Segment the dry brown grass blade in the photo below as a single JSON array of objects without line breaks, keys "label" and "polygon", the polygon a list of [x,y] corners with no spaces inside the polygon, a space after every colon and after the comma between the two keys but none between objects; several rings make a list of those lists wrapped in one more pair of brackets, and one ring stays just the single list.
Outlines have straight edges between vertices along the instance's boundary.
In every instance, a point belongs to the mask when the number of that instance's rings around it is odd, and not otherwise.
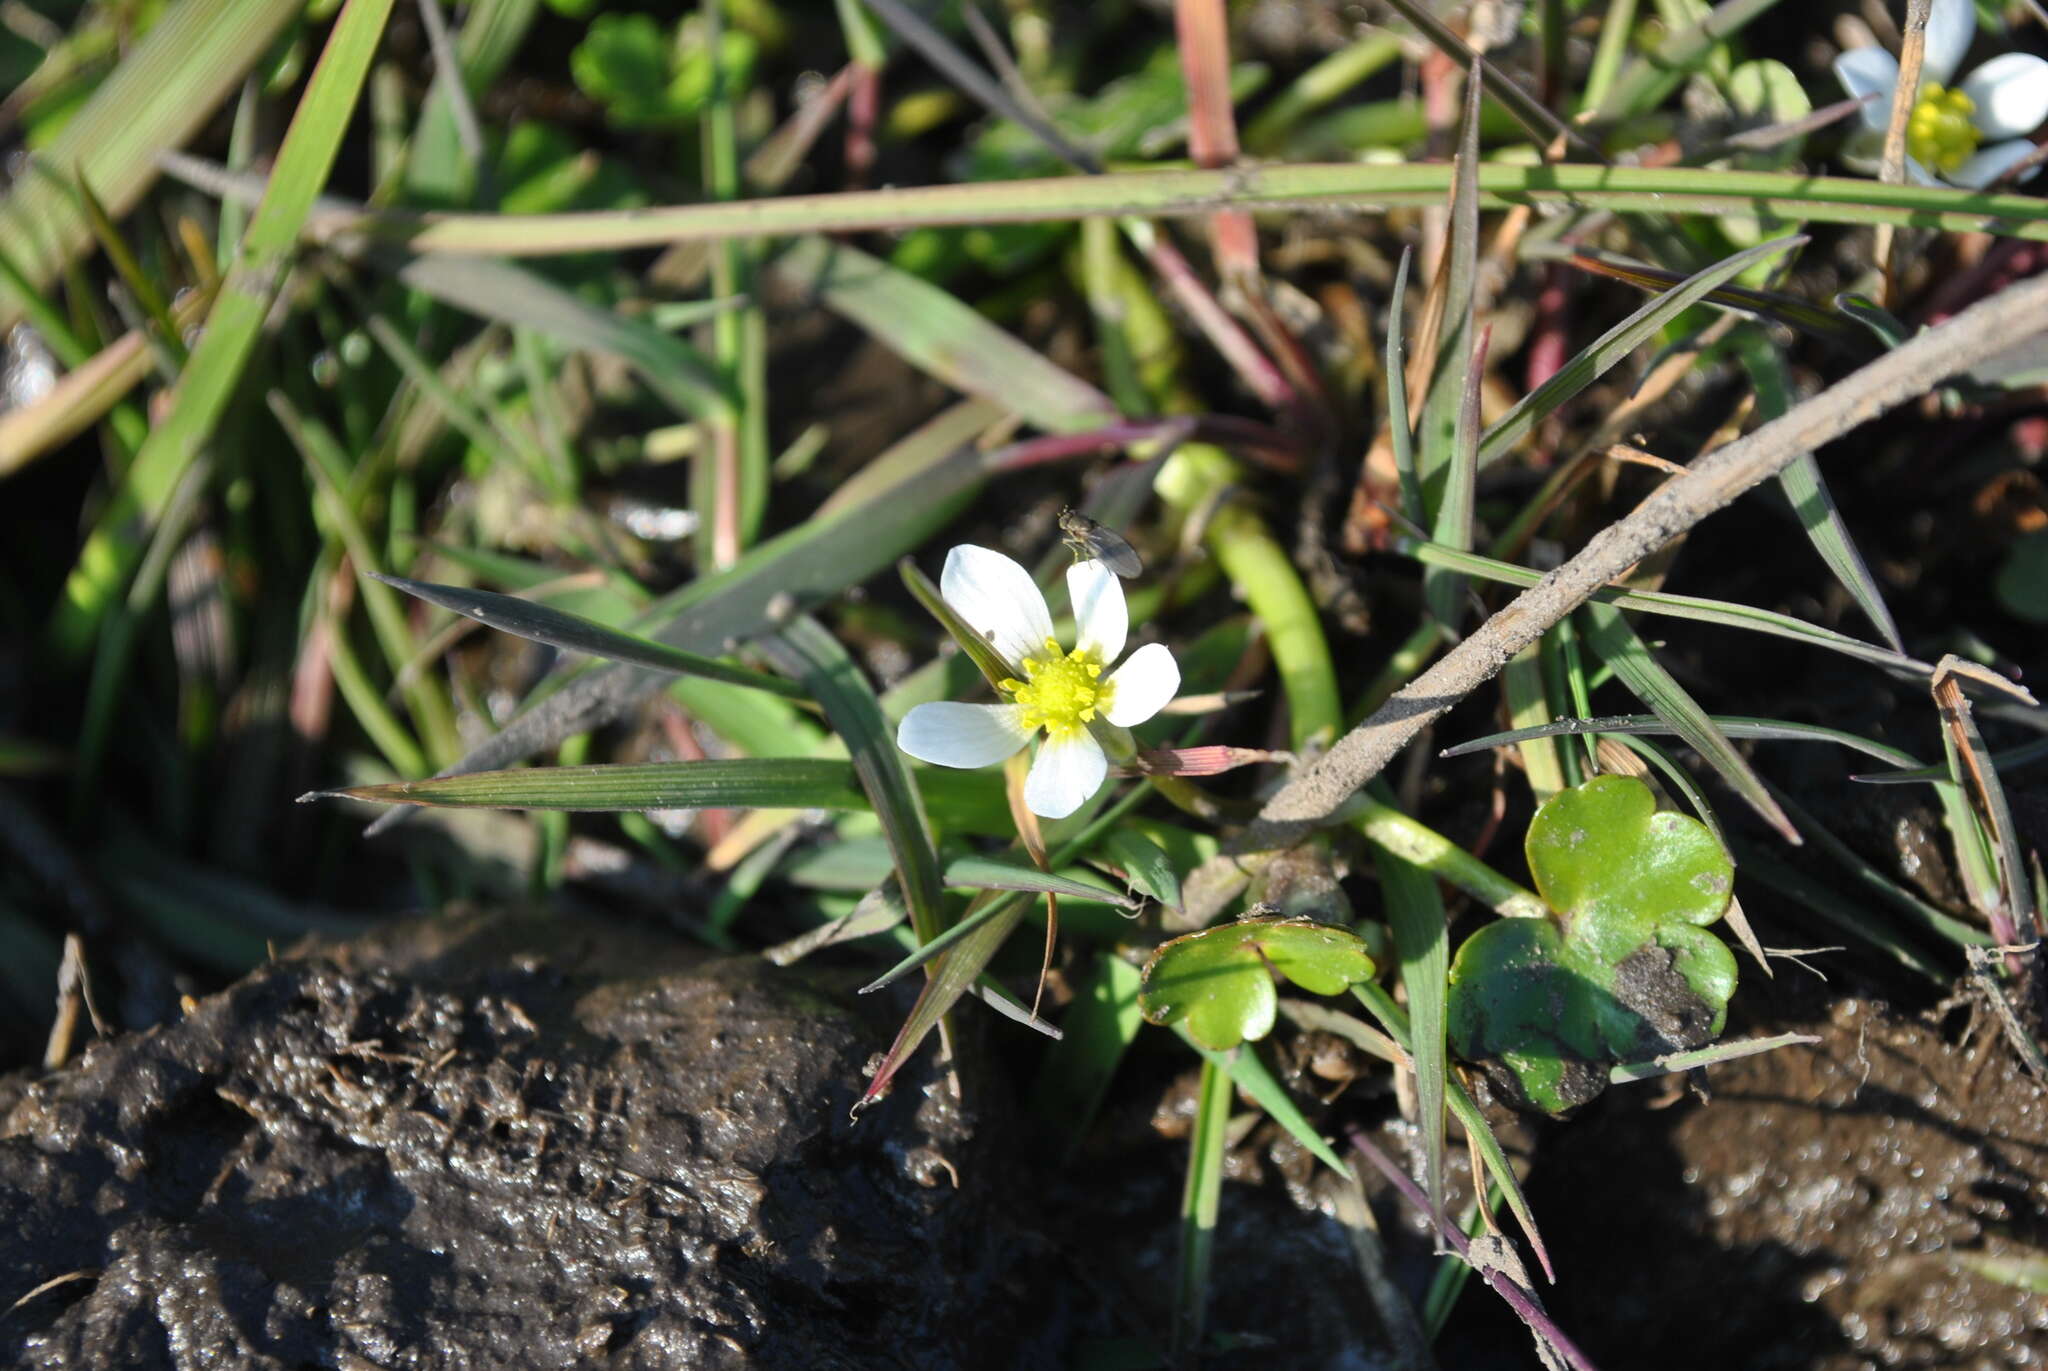
[{"label": "dry brown grass blade", "polygon": [[[1902,184],[1905,174],[1908,126],[1917,97],[1924,58],[1927,27],[1931,10],[1931,0],[1907,0],[1906,20],[1899,58],[1899,76],[1894,92],[1883,150],[1880,180],[1886,184]],[[1881,272],[1879,305],[1890,306],[1896,298],[1894,267],[1895,227],[1881,224],[1876,230],[1874,256]]]},{"label": "dry brown grass blade", "polygon": [[[1175,17],[1180,61],[1189,96],[1188,148],[1195,164],[1206,169],[1228,168],[1238,160],[1239,148],[1231,93],[1228,18],[1223,0],[1176,0]],[[1261,271],[1256,230],[1249,213],[1239,210],[1219,210],[1210,219],[1213,250],[1224,278],[1252,294]]]},{"label": "dry brown grass blade", "polygon": [[1198,908],[1197,901],[1242,883],[1237,859],[1243,854],[1289,846],[1329,820],[1357,789],[1376,776],[1409,741],[1610,580],[1793,461],[2048,327],[2048,275],[2019,283],[1912,339],[1752,433],[1695,463],[1688,472],[1590,540],[1586,547],[1500,611],[1292,780],[1265,805],[1258,820],[1217,858],[1198,869],[1187,885],[1190,917],[1212,918],[1221,908]]}]

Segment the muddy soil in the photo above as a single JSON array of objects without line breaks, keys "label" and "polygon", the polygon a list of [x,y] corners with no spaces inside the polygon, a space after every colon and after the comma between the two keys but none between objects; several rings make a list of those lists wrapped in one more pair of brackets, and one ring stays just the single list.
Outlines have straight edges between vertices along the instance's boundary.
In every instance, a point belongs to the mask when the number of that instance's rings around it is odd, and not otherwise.
[{"label": "muddy soil", "polygon": [[1870,999],[1848,997],[1790,1012],[1770,1026],[1818,1034],[1822,1042],[1714,1066],[1705,1104],[1654,1085],[1614,1090],[1583,1115],[1546,1136],[1538,1152],[1530,1193],[1561,1273],[1549,1307],[1605,1371],[1633,1367],[1827,1371],[1904,1370],[2007,1371],[2048,1366],[2048,1300],[1989,1280],[1969,1269],[1969,1258],[2019,1255],[2048,1246],[2048,1091],[2027,1075],[1987,1014],[1972,1024],[1897,1013]]},{"label": "muddy soil", "polygon": [[1072,1334],[1071,1303],[1050,1298],[1043,1241],[1005,1221],[983,1136],[919,1076],[855,1128],[846,1115],[876,1034],[843,1005],[751,960],[708,961],[672,940],[567,921],[514,924],[462,920],[400,925],[373,941],[267,966],[163,1028],[98,1046],[73,1068],[0,1099],[0,1309],[28,1296],[0,1322],[0,1364],[33,1368],[776,1367],[960,1366],[962,1348],[994,1348],[987,1365],[1051,1366]]}]

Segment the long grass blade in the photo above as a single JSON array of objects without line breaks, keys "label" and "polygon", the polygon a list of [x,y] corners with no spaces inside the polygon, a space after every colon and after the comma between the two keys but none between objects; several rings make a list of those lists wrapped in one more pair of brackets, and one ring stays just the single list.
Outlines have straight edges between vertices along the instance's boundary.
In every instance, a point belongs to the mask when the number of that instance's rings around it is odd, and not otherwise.
[{"label": "long grass blade", "polygon": [[1093,967],[1080,985],[1061,1022],[1064,1038],[1046,1056],[1032,1092],[1031,1116],[1054,1132],[1068,1158],[1078,1149],[1121,1061],[1143,1025],[1138,999],[1142,972],[1112,950],[1095,955]]},{"label": "long grass blade", "polygon": [[[209,315],[206,328],[181,377],[170,413],[151,433],[101,515],[69,577],[53,626],[54,643],[61,655],[76,659],[84,650],[103,614],[115,603],[143,552],[142,527],[159,515],[186,468],[197,457],[236,390],[274,296],[282,284],[307,215],[334,162],[394,0],[346,0],[287,132],[262,202]],[[107,186],[110,205],[121,199]]]},{"label": "long grass blade", "polygon": [[313,792],[300,799],[347,798],[394,805],[606,812],[743,807],[866,811],[871,805],[849,762],[793,758],[746,758],[619,765],[594,765],[483,772]]},{"label": "long grass blade", "polygon": [[[1478,1107],[1460,1081],[1452,1075],[1446,1079],[1446,1102],[1452,1114],[1458,1119],[1501,1191],[1548,1278],[1555,1281],[1555,1271],[1513,1167]],[[1386,990],[1371,981],[1352,985],[1352,992],[1397,1044],[1412,1054],[1409,1015]]]},{"label": "long grass blade", "polygon": [[415,597],[498,630],[554,647],[665,672],[696,676],[757,689],[789,698],[809,699],[808,692],[798,683],[623,632],[536,601],[472,588],[430,583],[374,572],[374,578]]},{"label": "long grass blade", "polygon": [[1697,701],[1657,661],[1618,608],[1594,600],[1580,610],[1585,641],[1615,673],[1617,678],[1674,728],[1771,827],[1792,844],[1800,841],[1798,833],[1762,780]]},{"label": "long grass blade", "polygon": [[[680,242],[1004,223],[1064,222],[1101,217],[1173,218],[1206,216],[1219,207],[1364,214],[1440,204],[1451,186],[1452,167],[1427,163],[1347,163],[1244,166],[1223,171],[1158,170],[779,197],[761,200],[532,215],[375,213],[340,202],[322,206],[307,229],[320,242],[366,235],[422,253],[504,256],[540,256],[663,246]],[[1767,217],[1793,222],[1902,225],[2048,241],[2048,203],[2025,194],[1875,183],[1867,179],[1719,168],[1648,168],[1487,163],[1477,168],[1480,209],[1570,207],[1638,214]],[[182,158],[165,169],[211,193],[242,198],[260,195],[263,182]]]},{"label": "long grass blade", "polygon": [[1227,1129],[1234,1092],[1229,1072],[1214,1059],[1205,1056],[1197,1089],[1195,1117],[1189,1138],[1189,1155],[1181,1206],[1181,1227],[1168,1355],[1173,1365],[1189,1364],[1202,1340],[1226,1152]]},{"label": "long grass blade", "polygon": [[[1890,649],[1785,615],[1740,604],[1662,592],[1638,591],[1612,587],[1596,592],[1596,601],[1620,608],[1667,615],[1787,638],[1857,658],[1910,677],[1931,678],[1933,666]],[[1532,586],[1543,578],[1540,572],[1476,554],[1413,540],[1402,540],[1398,549],[1422,561],[1449,566],[1471,575],[1516,586]]]},{"label": "long grass blade", "polygon": [[904,754],[897,748],[894,733],[873,690],[845,648],[814,619],[796,618],[776,633],[757,640],[761,651],[780,669],[797,678],[821,705],[852,758],[853,765],[882,825],[911,914],[912,927],[921,942],[937,938],[943,926],[939,866],[929,821]]},{"label": "long grass blade", "polygon": [[1502,457],[1546,418],[1663,329],[1674,318],[1753,265],[1806,242],[1806,238],[1794,236],[1769,241],[1733,255],[1679,283],[1641,307],[1563,365],[1554,375],[1528,394],[1488,430],[1479,447],[1479,464],[1483,467]]},{"label": "long grass blade", "polygon": [[[1817,553],[1893,649],[1903,652],[1903,642],[1875,579],[1857,547],[1812,455],[1805,453],[1779,475],[1778,482]],[[1737,329],[1731,343],[1752,383],[1758,420],[1767,422],[1783,416],[1793,402],[1791,381],[1783,355],[1758,328]]]},{"label": "long grass blade", "polygon": [[401,282],[430,296],[477,315],[532,330],[567,345],[616,356],[630,364],[648,388],[682,414],[708,421],[730,421],[736,412],[736,403],[710,364],[689,344],[647,323],[598,306],[515,264],[482,258],[423,258],[397,265],[394,274]]},{"label": "long grass blade", "polygon": [[1373,858],[1400,962],[1400,978],[1408,999],[1417,1106],[1425,1163],[1425,1191],[1433,1220],[1444,1216],[1445,1085],[1449,1069],[1446,1037],[1449,954],[1445,907],[1435,879],[1426,871],[1385,848],[1375,846]]},{"label": "long grass blade", "polygon": [[938,287],[846,245],[814,237],[800,240],[774,262],[771,270],[857,324],[919,369],[969,394],[992,399],[1041,428],[1061,433],[1088,429],[1118,417],[1114,404],[1101,392],[1062,369]]}]

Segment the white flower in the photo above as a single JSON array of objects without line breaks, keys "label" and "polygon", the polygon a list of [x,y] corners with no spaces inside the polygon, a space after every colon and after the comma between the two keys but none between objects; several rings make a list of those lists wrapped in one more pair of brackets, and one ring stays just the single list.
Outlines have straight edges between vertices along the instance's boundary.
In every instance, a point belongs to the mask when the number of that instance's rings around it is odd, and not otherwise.
[{"label": "white flower", "polygon": [[[1920,89],[1908,123],[1907,172],[1918,184],[1985,188],[2035,149],[2027,135],[2048,119],[2048,61],[2025,53],[2006,53],[1985,62],[1953,88],[1947,86],[1975,36],[1975,12],[1972,0],[1933,0],[1926,35]],[[1882,134],[1888,127],[1900,66],[1892,55],[1874,46],[1845,50],[1832,65],[1837,78],[1851,95],[1863,99],[1861,114],[1865,129]]]},{"label": "white flower", "polygon": [[1026,569],[1005,555],[979,546],[961,545],[950,551],[941,578],[940,592],[949,606],[988,639],[1015,674],[998,687],[1006,701],[990,705],[943,702],[918,705],[903,718],[896,741],[905,752],[925,762],[957,768],[976,768],[1000,762],[1015,753],[1042,729],[1045,735],[1024,786],[1027,806],[1041,817],[1059,819],[1071,814],[1099,789],[1107,773],[1107,757],[1088,727],[1098,719],[1125,729],[1148,720],[1173,698],[1180,685],[1179,669],[1169,649],[1157,643],[1140,648],[1111,675],[1102,673],[1123,652],[1129,620],[1120,581],[1099,559],[1076,562],[1065,573],[1077,624],[1077,645],[1069,652],[1058,644],[1044,598]]}]

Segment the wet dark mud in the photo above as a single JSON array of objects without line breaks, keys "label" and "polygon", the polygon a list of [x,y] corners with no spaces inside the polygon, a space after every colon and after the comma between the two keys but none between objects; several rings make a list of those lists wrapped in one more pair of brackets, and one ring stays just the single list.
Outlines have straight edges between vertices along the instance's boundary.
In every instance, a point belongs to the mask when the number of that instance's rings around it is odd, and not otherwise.
[{"label": "wet dark mud", "polygon": [[1634,1367],[1830,1371],[2010,1371],[2048,1366],[2048,1299],[1989,1280],[1970,1267],[1972,1257],[2016,1257],[2048,1247],[2048,1091],[2028,1076],[1988,1014],[1963,1027],[1964,1010],[1940,1022],[1852,996],[1770,1026],[1818,1034],[1823,1041],[1714,1066],[1705,1103],[1653,1085],[1612,1090],[1582,1116],[1546,1135],[1537,1156],[1530,1194],[1559,1265],[1560,1285],[1546,1295],[1553,1313],[1606,1371]]},{"label": "wet dark mud", "polygon": [[996,1156],[925,1066],[856,1127],[846,1116],[878,1034],[841,1002],[755,960],[708,960],[665,938],[567,921],[512,923],[471,919],[399,925],[374,940],[269,964],[166,1027],[97,1046],[71,1069],[0,1096],[0,1310],[0,1365],[30,1368],[251,1368],[692,1367],[833,1368],[1057,1365],[1075,1330],[1043,1240],[1006,1222]]}]

